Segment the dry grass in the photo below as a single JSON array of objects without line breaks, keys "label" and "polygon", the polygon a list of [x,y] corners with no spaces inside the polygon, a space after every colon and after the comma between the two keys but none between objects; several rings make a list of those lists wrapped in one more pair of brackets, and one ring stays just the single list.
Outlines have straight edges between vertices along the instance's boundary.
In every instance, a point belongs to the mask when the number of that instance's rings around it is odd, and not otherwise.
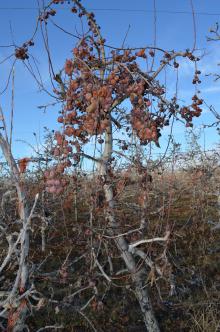
[{"label": "dry grass", "polygon": [[190,325],[190,332],[219,332],[220,330],[219,312],[217,307],[216,305],[211,303],[207,303],[206,305],[199,308],[194,307],[191,311],[190,315],[191,317],[189,327]]},{"label": "dry grass", "polygon": [[[216,190],[215,185],[217,181],[209,181],[205,178],[200,177],[195,180],[190,173],[179,172],[174,174],[165,173],[154,176],[149,193],[148,208],[148,225],[147,236],[151,237],[155,234],[163,234],[168,224],[171,229],[172,235],[167,254],[171,270],[175,278],[176,292],[173,296],[169,295],[170,290],[168,277],[155,279],[150,290],[156,312],[162,331],[167,332],[179,331],[184,332],[219,332],[219,323],[220,281],[219,276],[220,266],[219,255],[220,231],[212,232],[208,221],[218,222],[217,198],[214,194]],[[45,196],[38,208],[38,213],[46,212],[49,217],[49,224],[46,230],[46,251],[42,254],[41,247],[41,234],[40,223],[38,219],[34,220],[31,244],[31,260],[36,266],[46,258],[46,263],[35,276],[35,284],[37,288],[45,297],[49,296],[48,288],[52,291],[54,300],[59,300],[75,291],[75,286],[79,279],[84,283],[93,278],[98,280],[98,288],[101,294],[106,282],[94,271],[88,272],[89,261],[88,257],[71,264],[76,258],[81,256],[90,245],[88,236],[86,232],[89,227],[90,192],[102,192],[95,182],[84,179],[78,180],[79,184],[77,198],[77,220],[74,194],[71,184],[63,196],[57,197]],[[124,280],[116,277],[115,282],[119,287],[111,286],[105,297],[105,302],[103,310],[98,313],[95,302],[87,308],[86,313],[94,323],[98,331],[103,331],[103,325],[110,332],[135,331],[145,331],[137,305],[128,289],[122,289]],[[84,320],[72,311],[65,310],[56,315],[54,306],[47,303],[46,307],[34,312],[28,323],[33,331],[43,326],[63,323],[66,332],[77,331],[77,326],[84,331],[90,331]],[[137,185],[131,184],[125,187],[118,197],[117,208],[117,216],[121,221],[122,232],[134,227],[139,218],[138,197],[139,189]],[[45,274],[60,269],[69,252],[67,274],[66,281],[59,274],[51,277]],[[160,264],[161,246],[156,244],[148,247],[148,254]],[[16,204],[11,205],[9,201],[5,206],[7,210],[6,220],[9,225],[16,214]],[[99,207],[94,216],[94,227],[98,229],[103,225],[103,210]],[[109,247],[112,251],[115,267],[119,264],[119,254],[109,243]],[[37,189],[37,184],[28,184],[31,201]],[[105,252],[101,250],[99,259],[104,265]],[[88,294],[77,299],[81,304],[86,301]],[[10,227],[14,228],[13,223]]]}]

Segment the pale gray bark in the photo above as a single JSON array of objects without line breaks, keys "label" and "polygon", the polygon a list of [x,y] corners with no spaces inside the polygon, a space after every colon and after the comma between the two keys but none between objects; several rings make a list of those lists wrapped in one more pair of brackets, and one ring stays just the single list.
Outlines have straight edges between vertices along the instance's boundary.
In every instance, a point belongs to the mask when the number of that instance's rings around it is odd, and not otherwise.
[{"label": "pale gray bark", "polygon": [[[22,224],[22,228],[18,237],[20,245],[20,252],[19,265],[17,275],[12,289],[8,297],[4,302],[5,305],[10,302],[16,301],[15,296],[18,290],[22,293],[26,291],[28,283],[29,271],[28,261],[29,247],[29,229],[28,224],[30,216],[29,217],[26,201],[25,193],[22,187],[19,171],[13,156],[11,152],[11,149],[7,139],[6,140],[0,132],[0,146],[10,170],[12,179],[16,188],[18,199],[19,209],[19,216]],[[15,309],[19,314],[13,325],[8,327],[8,331],[16,332],[20,332],[24,330],[25,322],[28,310],[27,305],[24,305],[25,298],[22,301],[22,307],[20,302],[16,305],[18,309]],[[13,313],[9,313],[9,317],[12,317]],[[7,264],[9,260],[8,258],[6,264]],[[4,264],[3,268],[6,266]]]},{"label": "pale gray bark", "polygon": [[[156,319],[154,313],[151,303],[150,299],[144,280],[146,280],[146,273],[145,268],[137,269],[134,255],[129,251],[129,244],[123,236],[114,238],[115,244],[120,252],[126,266],[131,275],[132,280],[135,286],[135,291],[136,297],[139,303],[142,313],[143,319],[145,323],[147,331],[152,332],[159,332],[160,330]],[[102,157],[100,161],[99,170],[100,175],[103,177],[104,182],[104,186],[105,198],[108,205],[106,213],[106,217],[111,227],[110,235],[116,235],[119,231],[119,226],[114,213],[114,208],[115,204],[113,196],[113,191],[111,182],[111,178],[109,176],[109,170],[108,172],[110,166],[113,148],[112,143],[113,142],[112,135],[112,127],[111,122],[106,131],[105,138],[105,146],[104,151]]]}]

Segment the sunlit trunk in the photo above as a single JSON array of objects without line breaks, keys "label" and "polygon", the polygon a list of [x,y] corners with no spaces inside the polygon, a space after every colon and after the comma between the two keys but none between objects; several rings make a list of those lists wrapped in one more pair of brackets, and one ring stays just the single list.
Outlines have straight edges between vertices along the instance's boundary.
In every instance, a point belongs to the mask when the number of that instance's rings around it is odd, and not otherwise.
[{"label": "sunlit trunk", "polygon": [[[127,268],[131,275],[131,277],[135,287],[135,293],[141,309],[143,318],[146,326],[147,331],[152,332],[160,332],[159,327],[156,319],[154,313],[148,293],[144,280],[146,281],[146,272],[144,268],[142,268],[137,270],[134,255],[128,251],[128,242],[123,236],[115,238],[114,240],[117,247],[120,252],[123,259]],[[113,190],[111,181],[111,177],[109,175],[109,170],[111,162],[113,141],[112,134],[112,125],[111,122],[106,131],[105,136],[105,145],[103,154],[101,159],[100,168],[100,174],[103,178],[104,182],[104,187],[105,197],[107,204],[106,213],[106,217],[108,222],[111,227],[110,235],[118,235],[119,231],[119,225],[115,217],[114,209],[115,205],[113,194]]]}]

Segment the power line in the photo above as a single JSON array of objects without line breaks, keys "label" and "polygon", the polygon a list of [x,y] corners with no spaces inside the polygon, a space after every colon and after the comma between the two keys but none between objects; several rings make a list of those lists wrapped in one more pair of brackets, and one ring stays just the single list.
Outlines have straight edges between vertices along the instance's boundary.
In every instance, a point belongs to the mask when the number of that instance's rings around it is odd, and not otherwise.
[{"label": "power line", "polygon": [[[107,11],[130,12],[141,12],[150,13],[154,13],[154,10],[136,9],[124,9],[110,8],[106,9],[102,8],[90,8],[89,10],[103,11]],[[163,10],[156,10],[157,13],[170,14],[183,14],[192,15],[192,12],[190,11],[181,11]],[[216,13],[200,12],[195,12],[195,14],[200,15],[205,15],[216,16],[220,15],[220,13]]]},{"label": "power line", "polygon": [[[126,12],[146,13],[154,13],[154,10],[142,9],[129,9],[111,8],[86,8],[89,10],[95,11],[99,11]],[[183,11],[161,10],[157,10],[157,13],[166,14],[177,14],[192,15],[192,12],[190,11]],[[39,8],[37,7],[0,7],[0,10],[39,10]],[[196,15],[207,16],[220,16],[220,13],[202,12],[195,12]],[[68,10],[68,8],[65,8],[61,7],[60,9],[64,10]]]}]

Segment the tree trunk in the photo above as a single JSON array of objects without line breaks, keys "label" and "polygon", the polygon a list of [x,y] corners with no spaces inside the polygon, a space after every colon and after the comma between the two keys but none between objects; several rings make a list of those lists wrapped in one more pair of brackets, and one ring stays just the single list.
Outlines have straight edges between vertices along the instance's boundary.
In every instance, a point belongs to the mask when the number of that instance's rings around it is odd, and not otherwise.
[{"label": "tree trunk", "polygon": [[[160,330],[156,319],[154,313],[149,296],[148,292],[144,284],[144,278],[146,281],[146,272],[144,268],[137,270],[136,265],[135,259],[132,253],[129,252],[128,247],[128,242],[123,236],[115,238],[114,240],[117,247],[120,252],[123,259],[127,268],[131,275],[132,280],[135,286],[135,291],[136,297],[139,303],[142,313],[143,319],[145,323],[147,331],[152,332],[159,332]],[[105,146],[100,165],[99,173],[103,177],[104,183],[104,187],[105,197],[107,205],[106,217],[111,227],[110,235],[118,235],[119,226],[115,218],[114,211],[114,206],[115,204],[113,196],[113,191],[110,177],[109,172],[111,162],[112,152],[112,124],[110,123],[106,131],[105,138]]]},{"label": "tree trunk", "polygon": [[[7,140],[0,134],[0,146],[8,165],[10,168],[11,175],[16,188],[18,199],[18,210],[20,221],[22,225],[20,243],[20,252],[19,265],[15,282],[10,294],[10,301],[13,301],[15,296],[17,292],[21,295],[26,291],[28,286],[29,272],[28,256],[29,254],[29,240],[28,217],[29,215],[27,206],[27,202],[20,175],[19,170],[12,154],[10,146]],[[23,298],[15,309],[11,309],[9,313],[7,331],[10,332],[20,332],[24,331],[25,322],[28,312],[27,300]]]}]

